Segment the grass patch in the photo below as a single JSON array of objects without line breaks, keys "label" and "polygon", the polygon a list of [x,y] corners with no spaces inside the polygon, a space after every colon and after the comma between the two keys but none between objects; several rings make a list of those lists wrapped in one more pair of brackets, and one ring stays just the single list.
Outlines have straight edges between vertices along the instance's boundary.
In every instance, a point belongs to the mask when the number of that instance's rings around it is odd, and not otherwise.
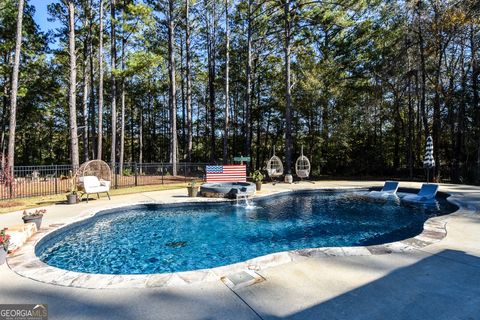
[{"label": "grass patch", "polygon": [[[0,214],[5,213],[50,205],[65,202],[67,193],[48,196],[25,198],[13,200],[6,200],[0,201]],[[185,188],[188,185],[185,183],[180,183],[176,184],[154,185],[142,186],[118,189],[110,189],[110,195],[114,196],[138,193],[166,190]]]},{"label": "grass patch", "polygon": [[23,205],[23,202],[19,201],[10,201],[6,200],[4,201],[0,201],[0,208],[9,208]]}]

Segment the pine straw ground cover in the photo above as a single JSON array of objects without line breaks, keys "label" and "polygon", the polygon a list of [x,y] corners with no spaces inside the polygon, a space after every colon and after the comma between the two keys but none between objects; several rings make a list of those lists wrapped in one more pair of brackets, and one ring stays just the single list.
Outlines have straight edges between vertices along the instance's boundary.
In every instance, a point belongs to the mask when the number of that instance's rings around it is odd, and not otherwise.
[{"label": "pine straw ground cover", "polygon": [[[9,212],[22,210],[64,202],[66,199],[66,194],[58,194],[56,195],[46,196],[25,198],[12,200],[4,200],[0,201],[0,214]],[[110,189],[110,195],[114,196],[127,194],[148,192],[153,191],[167,190],[184,188],[188,185],[185,183],[180,183],[176,184],[156,185],[141,186],[117,189]]]}]

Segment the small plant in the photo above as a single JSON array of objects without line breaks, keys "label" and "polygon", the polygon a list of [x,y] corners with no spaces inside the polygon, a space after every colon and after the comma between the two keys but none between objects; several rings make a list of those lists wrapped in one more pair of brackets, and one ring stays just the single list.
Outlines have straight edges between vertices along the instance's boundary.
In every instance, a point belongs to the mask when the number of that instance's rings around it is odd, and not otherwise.
[{"label": "small plant", "polygon": [[264,179],[264,175],[262,174],[260,170],[255,170],[254,172],[250,174],[250,176],[254,182],[260,182]]},{"label": "small plant", "polygon": [[38,209],[33,212],[29,212],[26,210],[23,211],[22,219],[23,218],[33,218],[42,217],[44,213],[45,214],[47,210],[45,209]]},{"label": "small plant", "polygon": [[195,180],[193,180],[188,184],[187,188],[189,197],[196,197],[199,189]]},{"label": "small plant", "polygon": [[8,251],[8,248],[10,240],[10,235],[7,235],[6,232],[8,229],[9,228],[5,228],[1,230],[0,231],[0,249],[2,246],[4,250],[7,251]]},{"label": "small plant", "polygon": [[71,170],[70,171],[70,188],[69,193],[73,195],[76,195],[78,191],[76,181],[76,176],[74,175],[73,174]]},{"label": "small plant", "polygon": [[132,176],[133,174],[133,173],[132,169],[128,168],[125,168],[123,171],[123,176]]},{"label": "small plant", "polygon": [[24,223],[30,223],[32,222],[36,224],[37,230],[40,230],[42,219],[45,212],[46,214],[46,209],[38,209],[33,212],[29,212],[25,210],[23,212],[22,221],[23,219]]}]

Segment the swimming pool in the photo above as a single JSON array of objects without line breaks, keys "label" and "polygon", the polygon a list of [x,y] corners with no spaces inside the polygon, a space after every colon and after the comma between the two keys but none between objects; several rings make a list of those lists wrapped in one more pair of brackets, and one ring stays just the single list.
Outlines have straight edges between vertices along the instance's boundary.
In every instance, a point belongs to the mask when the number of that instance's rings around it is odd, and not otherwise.
[{"label": "swimming pool", "polygon": [[311,192],[296,192],[255,199],[255,208],[250,210],[228,203],[212,203],[172,205],[145,204],[104,211],[72,227],[62,229],[40,241],[36,248],[36,254],[43,261],[52,266],[78,272],[109,274],[150,274],[194,270],[227,265],[276,252],[307,248],[334,246],[356,246],[377,244],[396,241],[415,236],[422,231],[424,223],[429,217],[452,212],[455,208],[446,201],[440,199],[437,206],[425,208],[419,207],[408,207],[396,202],[374,203],[359,200],[348,191],[315,191]]}]

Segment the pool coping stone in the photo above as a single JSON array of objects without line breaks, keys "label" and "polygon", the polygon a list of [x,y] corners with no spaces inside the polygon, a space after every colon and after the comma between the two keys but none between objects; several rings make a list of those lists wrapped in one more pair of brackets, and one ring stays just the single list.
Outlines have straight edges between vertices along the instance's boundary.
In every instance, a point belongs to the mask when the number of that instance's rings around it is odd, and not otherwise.
[{"label": "pool coping stone", "polygon": [[[41,261],[35,253],[35,247],[40,241],[81,223],[103,211],[129,206],[145,204],[194,204],[210,202],[226,202],[231,200],[208,198],[189,199],[180,203],[170,199],[166,201],[142,201],[109,205],[83,210],[76,216],[67,220],[63,223],[55,223],[41,229],[32,237],[22,247],[7,258],[7,263],[11,270],[24,277],[37,281],[61,286],[94,289],[145,288],[172,287],[210,281],[217,281],[232,274],[257,272],[264,269],[310,258],[319,258],[337,256],[360,256],[379,255],[406,252],[421,249],[444,239],[447,234],[447,222],[453,216],[471,214],[475,209],[463,203],[461,195],[449,193],[448,201],[459,207],[455,212],[445,215],[432,217],[426,221],[422,232],[414,237],[395,242],[368,246],[308,248],[274,253],[258,257],[234,264],[207,269],[172,273],[129,275],[101,274],[93,274],[70,271],[51,266]],[[256,195],[255,198],[268,197],[280,194],[310,190],[318,190],[353,189],[366,190],[366,187],[332,187],[324,188],[320,186],[313,189],[287,189],[264,194]]]}]

